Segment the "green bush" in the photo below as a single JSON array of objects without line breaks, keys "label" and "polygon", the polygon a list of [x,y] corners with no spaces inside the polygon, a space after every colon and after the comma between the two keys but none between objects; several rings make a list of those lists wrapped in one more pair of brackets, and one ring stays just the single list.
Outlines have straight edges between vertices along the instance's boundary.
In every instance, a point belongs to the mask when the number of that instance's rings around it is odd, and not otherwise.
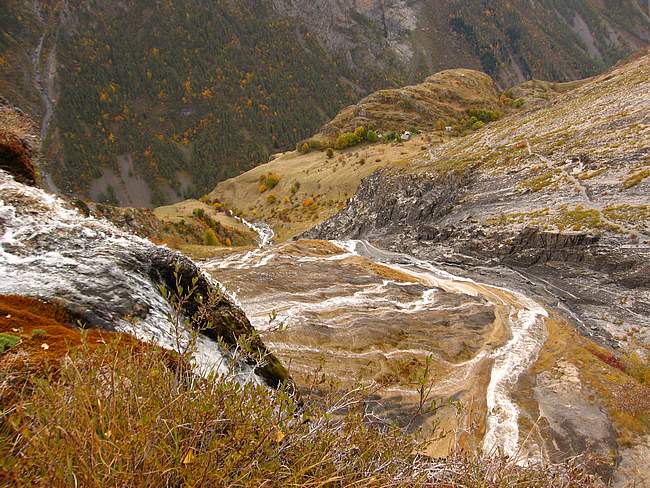
[{"label": "green bush", "polygon": [[328,159],[330,159],[334,157],[334,152],[332,148],[328,148],[326,152],[326,155]]},{"label": "green bush", "polygon": [[486,125],[485,122],[481,121],[482,120],[477,120],[471,125],[472,130],[478,130],[482,128]]},{"label": "green bush", "polygon": [[210,228],[210,229],[205,230],[203,242],[204,240],[204,245],[209,246],[217,246],[219,243],[219,241],[214,230]]},{"label": "green bush", "polygon": [[281,176],[275,173],[268,173],[260,177],[260,186],[259,184],[260,193],[264,193],[265,191],[270,190],[276,187],[279,183],[281,179]]},{"label": "green bush", "polygon": [[31,335],[32,339],[37,339],[45,337],[47,334],[45,330],[41,329],[33,329]]},{"label": "green bush", "polygon": [[335,149],[342,150],[355,145],[359,144],[362,140],[358,138],[357,134],[350,132],[346,132],[339,135],[337,139],[335,145]]},{"label": "green bush", "polygon": [[366,134],[366,140],[371,143],[374,143],[378,141],[378,135],[376,131],[372,130],[368,130]]},{"label": "green bush", "polygon": [[17,345],[20,341],[19,337],[11,334],[5,333],[0,333],[0,353],[2,353]]},{"label": "green bush", "polygon": [[354,135],[360,140],[358,141],[362,141],[366,140],[367,131],[366,131],[365,127],[362,126],[355,128]]},{"label": "green bush", "polygon": [[386,142],[391,142],[398,141],[400,137],[397,133],[393,131],[390,131],[385,134],[384,135],[383,140]]},{"label": "green bush", "polygon": [[470,118],[475,118],[485,123],[487,123],[498,120],[501,116],[500,112],[492,110],[480,109],[471,109],[467,111]]}]

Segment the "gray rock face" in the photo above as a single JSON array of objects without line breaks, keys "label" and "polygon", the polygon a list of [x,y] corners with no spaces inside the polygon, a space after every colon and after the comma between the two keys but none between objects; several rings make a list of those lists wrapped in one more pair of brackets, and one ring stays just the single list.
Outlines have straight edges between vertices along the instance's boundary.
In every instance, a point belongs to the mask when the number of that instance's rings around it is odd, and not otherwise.
[{"label": "gray rock face", "polygon": [[[479,186],[482,176],[474,172],[462,177],[454,173],[438,178],[426,173],[419,175],[380,171],[366,179],[346,209],[306,233],[305,237],[327,239],[360,238],[375,241],[385,248],[408,253],[443,264],[461,268],[469,275],[488,274],[497,282],[525,289],[566,313],[570,318],[583,326],[585,333],[611,344],[629,328],[637,327],[650,310],[650,275],[647,263],[650,258],[650,245],[630,246],[627,237],[600,236],[584,232],[568,232],[546,231],[536,227],[496,226],[485,225],[486,216],[481,206],[462,203]],[[524,204],[513,200],[509,203],[516,209]],[[617,297],[617,304],[603,297]]]},{"label": "gray rock face", "polygon": [[[402,75],[409,82],[443,69],[458,67],[482,68],[504,85],[511,85],[534,76],[546,79],[575,78],[587,76],[594,67],[611,63],[611,58],[639,48],[650,40],[650,15],[634,1],[624,1],[617,5],[619,16],[615,17],[598,2],[584,0],[560,7],[555,3],[546,1],[481,4],[475,1],[455,0],[444,2],[427,2],[419,0],[272,0],[275,10],[282,15],[300,19],[324,46],[354,68]],[[540,49],[546,51],[539,59]],[[553,50],[541,47],[553,45]]]}]

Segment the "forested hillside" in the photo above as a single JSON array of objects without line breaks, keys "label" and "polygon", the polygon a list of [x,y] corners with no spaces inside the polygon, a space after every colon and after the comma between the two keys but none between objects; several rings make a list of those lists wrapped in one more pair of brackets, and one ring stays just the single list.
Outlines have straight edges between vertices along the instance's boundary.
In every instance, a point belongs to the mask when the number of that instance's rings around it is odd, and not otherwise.
[{"label": "forested hillside", "polygon": [[596,1],[490,2],[479,0],[455,0],[436,2],[392,0],[357,2],[350,0],[215,0],[126,0],[118,2],[51,0],[2,0],[0,43],[0,93],[41,121],[46,180],[52,189],[105,202],[148,207],[206,193],[219,182],[266,160],[271,153],[292,148],[296,142],[310,135],[345,106],[374,90],[420,81],[442,68],[466,67],[483,69],[503,86],[529,78],[560,80],[580,78],[602,70],[650,39],[650,20],[646,7],[636,0]]},{"label": "forested hillside", "polygon": [[49,168],[56,186],[65,192],[84,194],[96,199],[148,205],[178,199],[188,194],[199,194],[212,188],[214,182],[245,170],[278,149],[289,147],[335,113],[340,104],[356,98],[351,84],[343,84],[340,77],[347,72],[305,33],[297,43],[295,22],[277,17],[264,2],[237,2],[204,0],[147,2],[132,0],[117,4],[97,1],[54,5],[49,12],[46,41],[56,53],[55,93],[49,95],[55,103],[53,120],[44,143],[46,153],[55,163]]}]

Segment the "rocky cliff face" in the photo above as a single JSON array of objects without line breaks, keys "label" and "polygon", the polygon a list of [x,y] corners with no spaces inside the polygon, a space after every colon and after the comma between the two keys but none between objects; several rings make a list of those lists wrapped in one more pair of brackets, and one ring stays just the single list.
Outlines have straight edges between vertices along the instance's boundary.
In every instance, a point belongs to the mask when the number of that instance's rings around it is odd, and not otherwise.
[{"label": "rocky cliff face", "polygon": [[444,2],[431,2],[399,0],[321,0],[316,2],[297,0],[274,0],[275,9],[283,14],[300,18],[320,41],[342,56],[356,69],[379,68],[382,72],[395,67],[411,81],[422,79],[422,75],[452,67],[480,68],[496,78],[503,85],[510,85],[533,76],[545,79],[573,79],[590,75],[622,54],[639,48],[650,40],[650,18],[645,2],[631,0],[619,2],[615,6],[587,0],[569,4],[547,1],[482,2],[471,0],[455,0]]},{"label": "rocky cliff face", "polygon": [[581,325],[586,332],[612,344],[635,337],[648,343],[650,336],[644,320],[650,310],[650,203],[649,194],[650,134],[648,130],[650,55],[646,54],[538,108],[510,116],[464,138],[439,146],[406,170],[380,170],[366,179],[346,209],[306,234],[313,238],[370,238],[385,247],[406,251],[452,266],[460,266],[471,274],[496,274],[500,280],[531,288],[548,303],[556,305]]}]

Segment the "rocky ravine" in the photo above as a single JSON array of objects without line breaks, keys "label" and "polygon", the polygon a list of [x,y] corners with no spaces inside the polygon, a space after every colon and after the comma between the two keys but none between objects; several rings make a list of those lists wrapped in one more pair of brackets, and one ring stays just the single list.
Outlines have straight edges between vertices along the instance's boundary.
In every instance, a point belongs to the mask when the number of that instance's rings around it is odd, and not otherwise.
[{"label": "rocky ravine", "polygon": [[519,378],[514,400],[521,408],[519,423],[532,439],[539,439],[542,456],[555,460],[590,451],[613,457],[610,463],[601,464],[597,470],[620,487],[633,480],[644,486],[649,481],[637,461],[650,451],[643,411],[630,414],[620,391],[647,391],[623,376],[627,370],[612,353],[597,349],[596,343],[613,352],[646,351],[650,341],[650,177],[650,55],[646,53],[539,107],[506,118],[468,136],[434,148],[406,169],[382,169],[366,178],[346,208],[304,235],[312,239],[367,239],[381,247],[411,254],[454,273],[521,291],[544,305],[550,314],[545,326],[549,335],[534,365]]},{"label": "rocky ravine", "polygon": [[566,312],[590,333],[611,344],[634,336],[650,343],[650,330],[646,328],[650,306],[650,200],[648,196],[650,159],[649,91],[650,55],[646,54],[541,107],[513,115],[471,135],[437,147],[406,171],[381,170],[366,178],[348,207],[305,235],[320,238],[368,238],[388,248],[402,250],[476,273],[498,274],[502,280],[534,289],[536,293]]}]

